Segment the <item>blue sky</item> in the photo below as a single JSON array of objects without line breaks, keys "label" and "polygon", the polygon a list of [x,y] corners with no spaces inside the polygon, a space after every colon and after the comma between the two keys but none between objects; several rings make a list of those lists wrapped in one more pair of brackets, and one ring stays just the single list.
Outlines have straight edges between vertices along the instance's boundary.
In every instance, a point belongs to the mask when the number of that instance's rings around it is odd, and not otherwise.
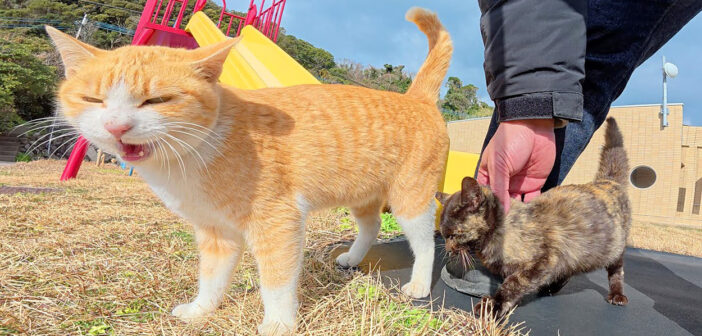
[{"label": "blue sky", "polygon": [[[471,83],[479,87],[478,95],[485,101],[489,101],[485,86],[484,74],[482,69],[483,55],[483,46],[479,30],[479,11],[476,0],[313,0],[289,0],[286,5],[282,25],[288,32],[332,53],[339,62],[345,59],[366,65],[381,66],[386,63],[406,66],[407,71],[416,72],[423,61],[427,51],[426,39],[414,25],[404,20],[404,14],[411,6],[420,6],[436,11],[453,37],[455,50],[448,76],[458,76],[465,83]],[[657,53],[636,70],[623,94],[613,105],[648,104],[658,104],[662,102],[661,65],[662,54],[679,67],[680,73],[677,78],[668,80],[669,102],[684,103],[685,124],[702,125],[702,64],[699,60],[702,53],[700,38],[702,34],[702,16],[698,15]],[[249,1],[229,1],[229,5],[241,10]]]}]

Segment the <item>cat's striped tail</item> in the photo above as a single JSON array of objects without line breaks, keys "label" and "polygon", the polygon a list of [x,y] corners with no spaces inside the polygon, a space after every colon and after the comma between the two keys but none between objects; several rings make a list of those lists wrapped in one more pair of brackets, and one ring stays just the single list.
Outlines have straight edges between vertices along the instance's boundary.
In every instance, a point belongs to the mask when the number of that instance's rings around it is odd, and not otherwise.
[{"label": "cat's striped tail", "polygon": [[611,117],[606,119],[605,136],[605,143],[601,151],[599,168],[595,179],[606,179],[615,181],[624,186],[627,185],[629,166],[627,154],[624,148],[624,144],[623,137],[615,119]]},{"label": "cat's striped tail", "polygon": [[427,10],[413,6],[406,14],[406,19],[411,22],[415,23],[421,31],[427,35],[429,46],[429,53],[424,63],[420,68],[417,74],[407,92],[408,95],[413,95],[424,99],[428,99],[433,103],[438,100],[440,87],[448,70],[453,49],[452,42],[449,34],[443,26],[436,14]]}]

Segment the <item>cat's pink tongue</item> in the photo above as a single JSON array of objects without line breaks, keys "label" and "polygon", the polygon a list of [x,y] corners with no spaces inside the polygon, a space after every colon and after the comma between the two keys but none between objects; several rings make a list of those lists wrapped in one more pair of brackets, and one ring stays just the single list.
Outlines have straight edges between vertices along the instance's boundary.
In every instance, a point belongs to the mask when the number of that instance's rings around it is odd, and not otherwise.
[{"label": "cat's pink tongue", "polygon": [[138,161],[144,159],[149,156],[150,152],[149,147],[141,144],[125,144],[120,141],[119,143],[122,153],[121,157],[127,161]]}]

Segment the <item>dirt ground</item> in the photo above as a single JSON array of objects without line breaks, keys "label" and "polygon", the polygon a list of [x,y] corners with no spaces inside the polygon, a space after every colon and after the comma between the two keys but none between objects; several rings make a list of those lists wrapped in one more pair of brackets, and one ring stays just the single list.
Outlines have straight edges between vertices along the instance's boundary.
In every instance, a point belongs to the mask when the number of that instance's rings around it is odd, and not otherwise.
[{"label": "dirt ground", "polygon": [[[210,317],[200,322],[186,325],[169,314],[174,306],[188,301],[196,293],[197,257],[191,227],[166,209],[139,177],[129,177],[115,165],[101,168],[86,162],[77,179],[62,183],[57,180],[66,161],[37,161],[0,168],[0,187],[21,187],[53,188],[57,190],[0,194],[0,334],[59,335],[254,335],[263,311],[259,295],[256,272],[251,255],[244,256],[220,309]],[[519,322],[508,326],[493,321],[477,320],[467,313],[453,310],[432,311],[427,307],[415,307],[394,289],[383,286],[378,277],[336,268],[328,253],[330,247],[355,235],[345,211],[331,210],[314,215],[309,221],[300,294],[301,303],[298,334],[310,335],[522,335]],[[648,238],[637,239],[635,243],[645,247]],[[673,244],[677,251],[685,252],[682,246]]]}]

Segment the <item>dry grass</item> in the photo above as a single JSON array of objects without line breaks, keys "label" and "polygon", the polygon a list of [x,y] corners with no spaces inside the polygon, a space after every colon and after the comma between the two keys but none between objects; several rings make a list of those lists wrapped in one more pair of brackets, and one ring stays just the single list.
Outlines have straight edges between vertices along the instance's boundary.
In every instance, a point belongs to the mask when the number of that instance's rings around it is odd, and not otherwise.
[{"label": "dry grass", "polygon": [[[91,164],[85,164],[78,179],[63,183],[57,181],[65,161],[41,161],[0,168],[0,185],[61,188],[57,193],[0,195],[0,334],[57,335],[155,335],[253,335],[262,317],[262,307],[257,287],[256,272],[250,256],[244,256],[221,308],[206,321],[187,325],[170,316],[170,309],[194,296],[196,288],[197,258],[191,227],[169,212],[138,177],[128,177],[116,167],[98,168]],[[336,269],[328,254],[329,246],[350,237],[351,231],[339,228],[344,214],[338,210],[319,214],[310,220],[302,285],[299,334],[311,335],[521,335],[516,329],[494,321],[477,321],[465,312],[450,310],[432,311],[426,307],[416,307],[381,283],[379,277]]]},{"label": "dry grass", "polygon": [[629,239],[629,245],[635,247],[653,250],[693,256],[702,257],[702,229],[686,227],[669,226],[638,221],[633,223]]}]

